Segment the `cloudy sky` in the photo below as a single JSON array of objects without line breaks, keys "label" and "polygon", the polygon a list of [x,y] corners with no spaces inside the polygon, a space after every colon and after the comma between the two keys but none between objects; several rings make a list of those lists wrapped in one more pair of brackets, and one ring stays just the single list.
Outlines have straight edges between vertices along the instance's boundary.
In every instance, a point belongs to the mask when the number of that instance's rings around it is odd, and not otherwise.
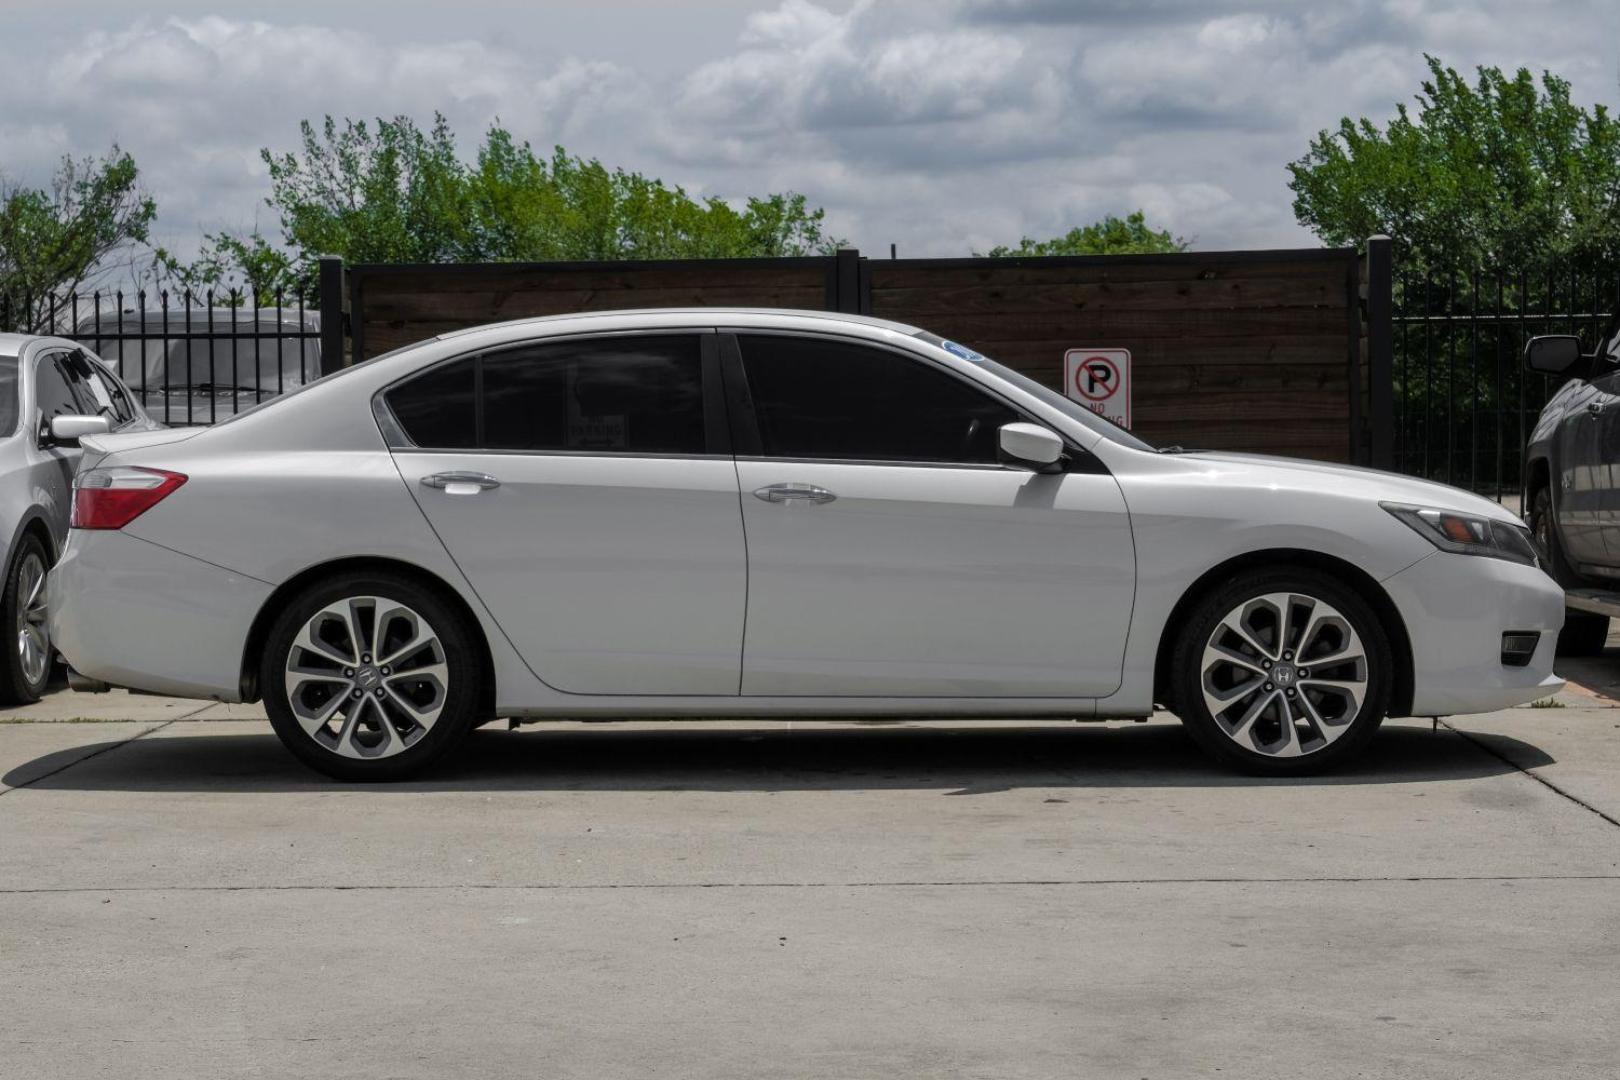
[{"label": "cloudy sky", "polygon": [[0,174],[12,182],[41,183],[63,154],[102,153],[114,141],[134,153],[160,209],[160,240],[185,251],[203,230],[275,229],[258,148],[292,149],[302,117],[446,114],[468,147],[494,117],[539,147],[554,144],[722,197],[793,188],[827,208],[832,231],[875,255],[896,242],[904,255],[956,255],[1137,208],[1202,249],[1310,244],[1292,218],[1284,164],[1303,153],[1310,135],[1346,114],[1384,119],[1419,87],[1425,50],[1464,70],[1480,63],[1554,70],[1571,80],[1580,102],[1620,102],[1620,3],[1615,0],[710,0],[461,0],[453,4],[329,0],[242,4],[0,0]]}]

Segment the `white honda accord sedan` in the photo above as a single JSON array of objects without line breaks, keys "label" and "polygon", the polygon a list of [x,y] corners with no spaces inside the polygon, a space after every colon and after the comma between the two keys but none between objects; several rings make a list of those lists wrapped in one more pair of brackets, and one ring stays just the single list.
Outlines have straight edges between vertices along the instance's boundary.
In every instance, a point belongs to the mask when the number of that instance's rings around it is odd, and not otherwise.
[{"label": "white honda accord sedan", "polygon": [[487,719],[848,716],[1139,718],[1164,703],[1215,758],[1248,771],[1293,775],[1339,765],[1366,746],[1384,717],[1489,711],[1541,697],[1562,685],[1550,670],[1564,603],[1522,524],[1494,503],[1448,487],[1368,470],[1239,454],[1156,449],[1041,385],[964,347],[904,325],[828,313],[704,309],[601,313],[515,322],[445,335],[332,375],[211,428],[86,437],[70,538],[51,581],[53,637],[85,686],[96,682],[229,701],[263,699],[279,738],[306,764],[343,780],[395,779],[421,772]]}]

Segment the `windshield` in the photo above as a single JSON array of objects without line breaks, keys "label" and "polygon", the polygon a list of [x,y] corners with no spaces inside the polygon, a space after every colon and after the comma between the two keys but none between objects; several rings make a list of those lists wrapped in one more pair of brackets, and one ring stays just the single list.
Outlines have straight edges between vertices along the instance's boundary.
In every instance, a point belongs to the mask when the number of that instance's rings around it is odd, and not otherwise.
[{"label": "windshield", "polygon": [[982,355],[957,343],[949,341],[927,331],[917,331],[916,337],[955,356],[975,363],[1109,440],[1139,450],[1154,452],[1154,446],[1113,421],[1066,397],[1057,391],[1007,366]]}]

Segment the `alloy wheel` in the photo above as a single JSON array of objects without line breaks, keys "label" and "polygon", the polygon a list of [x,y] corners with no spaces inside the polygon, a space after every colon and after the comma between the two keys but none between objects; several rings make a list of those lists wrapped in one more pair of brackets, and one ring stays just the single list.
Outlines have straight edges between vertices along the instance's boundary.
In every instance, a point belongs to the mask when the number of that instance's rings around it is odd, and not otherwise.
[{"label": "alloy wheel", "polygon": [[303,731],[324,748],[343,757],[373,759],[393,756],[414,746],[434,727],[444,709],[449,688],[448,662],[438,632],[417,611],[385,597],[363,596],[343,599],[323,607],[306,622],[293,640],[285,665],[285,690],[291,710]]},{"label": "alloy wheel", "polygon": [[1546,559],[1552,540],[1551,529],[1550,497],[1544,489],[1537,492],[1532,505],[1531,523],[1533,536],[1540,546],[1542,559]]},{"label": "alloy wheel", "polygon": [[1247,599],[1220,620],[1206,642],[1200,665],[1203,702],[1220,730],[1239,747],[1270,757],[1298,757],[1318,752],[1344,735],[1362,710],[1369,679],[1367,653],[1352,624],[1338,610],[1318,598],[1298,592],[1278,592]]},{"label": "alloy wheel", "polygon": [[29,551],[18,567],[16,627],[20,668],[25,679],[32,686],[44,682],[51,658],[46,591],[46,572],[44,561],[37,553]]}]

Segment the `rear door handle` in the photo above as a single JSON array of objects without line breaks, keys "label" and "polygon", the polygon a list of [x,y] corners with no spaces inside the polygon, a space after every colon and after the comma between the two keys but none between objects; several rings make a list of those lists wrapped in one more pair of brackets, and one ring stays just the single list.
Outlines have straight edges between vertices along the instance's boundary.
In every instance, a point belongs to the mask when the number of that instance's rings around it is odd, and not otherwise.
[{"label": "rear door handle", "polygon": [[486,473],[466,471],[456,471],[433,474],[422,477],[419,481],[423,486],[444,491],[448,494],[460,495],[467,494],[476,494],[481,491],[497,488],[501,485],[496,478]]},{"label": "rear door handle", "polygon": [[835,494],[826,489],[812,484],[802,483],[780,483],[759,488],[753,492],[755,497],[767,502],[776,503],[785,503],[791,501],[802,501],[818,504],[828,503],[836,498]]}]

